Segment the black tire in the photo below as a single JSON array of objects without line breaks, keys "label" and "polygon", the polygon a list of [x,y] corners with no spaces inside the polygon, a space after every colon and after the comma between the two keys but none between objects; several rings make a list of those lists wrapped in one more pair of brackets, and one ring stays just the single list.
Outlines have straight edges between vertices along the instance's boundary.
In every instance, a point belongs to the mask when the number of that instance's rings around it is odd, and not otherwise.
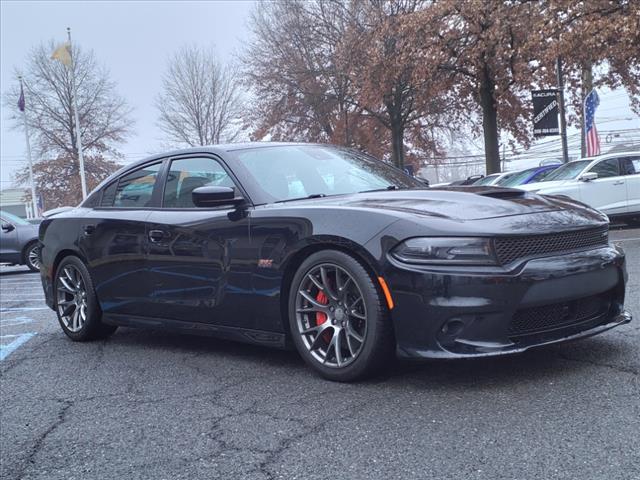
[{"label": "black tire", "polygon": [[[54,279],[54,296],[56,303],[56,312],[61,328],[68,337],[75,341],[88,341],[106,338],[115,332],[118,327],[102,323],[102,313],[95,292],[90,274],[84,263],[76,256],[67,256],[58,265]],[[76,298],[82,298],[84,303],[85,320],[76,329],[68,325],[64,318],[72,316],[75,311],[81,312],[82,308],[75,304],[75,300],[70,303],[69,310],[65,309],[61,303],[60,295]],[[68,293],[66,285],[73,283],[81,283],[84,288],[84,295]],[[71,272],[72,277],[77,278],[79,282],[70,282],[64,271]],[[68,311],[72,313],[64,315]],[[78,277],[74,277],[77,272]]]},{"label": "black tire", "polygon": [[38,241],[33,241],[27,245],[24,251],[23,258],[24,264],[32,271],[37,272],[40,270],[39,255],[39,250],[40,246]]},{"label": "black tire", "polygon": [[[353,257],[340,251],[330,250],[323,250],[310,255],[299,267],[292,281],[288,300],[289,324],[293,342],[304,361],[325,378],[333,381],[346,382],[360,380],[384,370],[394,359],[395,340],[387,306],[383,295],[375,279],[371,276],[360,262]],[[308,308],[300,308],[300,302],[309,301],[303,296],[298,296],[301,289],[306,289],[305,285],[309,285],[310,275],[322,268],[330,269],[334,264],[337,268],[335,276],[339,270],[343,280],[350,277],[357,287],[357,294],[361,296],[363,306],[366,325],[362,334],[363,341],[360,343],[347,337],[354,326],[343,328],[342,338],[338,327],[331,326],[332,337],[327,337],[328,333],[319,333],[314,337],[303,333],[314,320],[316,313],[302,313],[298,311],[309,312]],[[314,350],[314,346],[319,337],[322,342],[337,335],[344,350],[347,341],[353,341],[359,348],[356,353],[351,355],[348,364],[340,366],[337,353],[338,343],[333,346],[334,358],[337,365],[329,366],[318,358],[322,350]],[[352,309],[348,305],[346,292],[343,303],[335,303],[336,307],[319,319],[320,325],[310,327],[316,329],[331,323],[345,325],[357,320],[348,313]],[[340,317],[346,318],[346,322],[338,319],[337,305],[342,305]],[[350,343],[346,352],[347,357],[353,352]],[[326,357],[330,357],[331,345],[326,348]],[[348,281],[342,285],[349,284],[351,288],[355,288]],[[338,288],[333,291],[339,297]],[[303,290],[309,295],[310,290]],[[334,302],[327,297],[327,302]]]}]

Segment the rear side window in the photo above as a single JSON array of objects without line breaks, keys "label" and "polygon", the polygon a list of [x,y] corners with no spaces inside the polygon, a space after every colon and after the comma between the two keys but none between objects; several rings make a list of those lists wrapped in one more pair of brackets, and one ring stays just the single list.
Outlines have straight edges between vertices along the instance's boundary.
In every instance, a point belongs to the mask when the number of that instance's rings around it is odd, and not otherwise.
[{"label": "rear side window", "polygon": [[120,177],[118,181],[111,184],[104,189],[101,202],[101,206],[106,207],[141,208],[149,206],[151,201],[156,179],[161,168],[162,162],[146,166]]},{"label": "rear side window", "polygon": [[100,205],[105,207],[109,207],[113,206],[115,198],[118,181],[112,183],[103,190],[102,197]]},{"label": "rear side window", "polygon": [[618,158],[611,158],[600,162],[593,166],[590,171],[598,174],[598,178],[604,178],[616,176],[620,176],[619,167],[619,162]]},{"label": "rear side window", "polygon": [[640,174],[640,157],[626,157],[621,159],[622,173],[624,175],[629,175]]}]

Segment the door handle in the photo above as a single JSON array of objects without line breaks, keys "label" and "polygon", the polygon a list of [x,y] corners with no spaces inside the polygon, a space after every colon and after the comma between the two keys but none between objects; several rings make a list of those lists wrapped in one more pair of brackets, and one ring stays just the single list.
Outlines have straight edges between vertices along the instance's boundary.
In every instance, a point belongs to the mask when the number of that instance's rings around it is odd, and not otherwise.
[{"label": "door handle", "polygon": [[159,242],[161,241],[168,236],[164,231],[160,230],[150,230],[148,234],[148,236],[151,242]]},{"label": "door handle", "polygon": [[612,184],[614,185],[620,185],[624,184],[624,181],[622,180],[618,181],[617,181]]},{"label": "door handle", "polygon": [[85,225],[83,229],[83,230],[86,235],[90,235],[94,233],[95,229],[95,225]]}]

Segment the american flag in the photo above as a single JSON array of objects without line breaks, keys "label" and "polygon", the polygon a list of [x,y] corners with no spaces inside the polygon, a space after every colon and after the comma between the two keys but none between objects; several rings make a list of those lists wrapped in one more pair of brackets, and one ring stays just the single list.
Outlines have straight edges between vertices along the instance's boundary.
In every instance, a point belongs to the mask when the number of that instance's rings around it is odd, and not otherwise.
[{"label": "american flag", "polygon": [[592,90],[587,96],[584,103],[585,127],[585,133],[586,151],[587,157],[597,156],[601,153],[600,148],[600,144],[595,122],[595,112],[599,104],[599,98],[596,91]]}]

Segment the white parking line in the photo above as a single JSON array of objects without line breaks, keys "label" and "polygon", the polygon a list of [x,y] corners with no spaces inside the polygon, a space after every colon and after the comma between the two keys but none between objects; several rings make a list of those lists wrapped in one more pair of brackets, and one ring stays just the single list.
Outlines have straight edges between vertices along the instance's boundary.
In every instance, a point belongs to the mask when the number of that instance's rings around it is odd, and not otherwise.
[{"label": "white parking line", "polygon": [[21,296],[11,300],[1,300],[0,298],[0,301],[8,302],[11,301],[28,300],[33,299],[44,299],[44,296],[35,296],[25,297]]},{"label": "white parking line", "polygon": [[5,345],[0,344],[0,361],[4,360],[5,358],[16,350],[36,334],[30,332],[28,333],[13,335],[4,335],[0,336],[0,340],[3,340],[7,338],[15,338],[9,344]]},{"label": "white parking line", "polygon": [[0,308],[0,313],[15,312],[21,312],[29,310],[49,310],[49,307],[18,307],[14,308]]},{"label": "white parking line", "polygon": [[635,241],[640,241],[640,237],[636,237],[634,238],[630,238],[614,239],[611,241],[616,242]]},{"label": "white parking line", "polygon": [[0,319],[0,327],[10,327],[24,324],[33,322],[33,319],[32,319],[28,317],[14,317],[16,318],[8,319]]}]

